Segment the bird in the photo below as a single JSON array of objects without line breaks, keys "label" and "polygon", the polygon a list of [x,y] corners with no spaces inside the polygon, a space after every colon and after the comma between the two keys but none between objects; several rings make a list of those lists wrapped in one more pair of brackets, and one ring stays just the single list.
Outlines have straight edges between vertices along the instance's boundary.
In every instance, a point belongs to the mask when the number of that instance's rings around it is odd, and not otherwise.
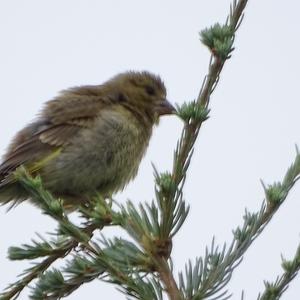
[{"label": "bird", "polygon": [[26,200],[30,200],[30,196],[16,178],[15,172],[19,167],[23,166],[31,176],[39,176],[42,181],[43,187],[56,197],[62,199],[65,206],[73,209],[87,202],[95,195],[109,196],[123,189],[137,174],[139,166],[148,146],[154,126],[159,124],[160,116],[175,114],[176,110],[166,97],[166,88],[161,78],[147,71],[127,71],[116,75],[102,84],[96,85],[86,85],[70,88],[62,91],[53,99],[45,103],[37,117],[15,135],[4,154],[0,163],[0,205],[9,203],[14,206]]}]

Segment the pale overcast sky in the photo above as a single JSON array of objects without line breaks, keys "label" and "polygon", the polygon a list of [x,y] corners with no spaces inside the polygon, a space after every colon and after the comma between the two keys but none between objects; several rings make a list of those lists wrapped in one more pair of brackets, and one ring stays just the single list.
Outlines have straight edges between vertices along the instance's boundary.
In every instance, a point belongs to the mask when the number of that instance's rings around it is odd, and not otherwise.
[{"label": "pale overcast sky", "polygon": [[[148,70],[161,75],[168,89],[168,98],[174,103],[192,100],[197,96],[203,77],[207,70],[209,52],[199,41],[198,32],[205,27],[225,20],[231,0],[192,0],[188,1],[170,0],[161,1],[83,0],[2,0],[0,6],[0,72],[1,86],[0,151],[1,155],[14,134],[34,117],[44,102],[54,97],[60,89],[83,84],[99,84],[119,72],[127,70]],[[295,144],[300,145],[300,112],[299,72],[300,34],[299,1],[291,0],[249,0],[244,21],[237,35],[232,59],[226,63],[219,85],[211,100],[211,117],[202,128],[186,183],[185,196],[192,209],[185,224],[174,240],[174,250],[173,254],[176,270],[181,270],[187,260],[202,255],[214,235],[217,243],[230,242],[232,237],[232,229],[241,224],[245,207],[254,212],[260,208],[263,192],[259,179],[263,178],[266,183],[281,180],[295,156]],[[245,290],[245,299],[256,299],[258,292],[263,290],[263,280],[274,280],[281,272],[281,253],[288,259],[293,256],[300,241],[300,187],[296,186],[264,232],[253,244],[235,273],[229,287],[234,299],[240,299],[241,291]],[[25,244],[38,233],[52,232],[57,224],[34,207],[25,203],[6,214],[6,207],[0,207],[1,242],[0,247],[0,291],[29,265],[25,262],[9,262],[6,256],[8,246]],[[183,123],[175,117],[166,117],[156,129],[146,156],[143,161],[137,178],[117,198],[120,202],[129,198],[135,201],[148,201],[154,198],[152,161],[160,171],[171,170],[172,154]],[[82,287],[66,299],[126,299],[111,285],[95,281]],[[282,300],[299,299],[300,289],[300,279],[296,278]],[[28,299],[28,289],[18,299]]]}]

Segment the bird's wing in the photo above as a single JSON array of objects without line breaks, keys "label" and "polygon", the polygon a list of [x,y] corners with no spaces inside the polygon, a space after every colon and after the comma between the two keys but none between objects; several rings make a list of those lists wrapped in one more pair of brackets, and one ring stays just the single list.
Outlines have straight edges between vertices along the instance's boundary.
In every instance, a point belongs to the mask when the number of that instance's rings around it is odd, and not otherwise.
[{"label": "bird's wing", "polygon": [[102,108],[106,106],[110,103],[115,100],[115,95],[108,95],[106,92],[104,96],[100,86],[80,86],[82,87],[73,88],[62,92],[57,98],[46,103],[46,105],[41,114],[47,116],[51,121],[54,124],[70,123],[74,124],[74,123],[85,126],[88,120],[95,117]]},{"label": "bird's wing", "polygon": [[[54,126],[48,125],[47,128],[40,132],[35,132],[24,137],[24,131],[22,131],[17,135],[4,159],[4,160],[0,166],[0,187],[4,185],[15,181],[14,175],[12,174],[19,166],[24,165],[30,173],[36,173],[47,162],[55,157],[75,134],[80,130],[80,127],[75,125],[62,124]],[[24,141],[17,145],[17,140],[22,138]],[[31,125],[35,127],[35,124]],[[28,132],[28,128],[26,128]]]},{"label": "bird's wing", "polygon": [[57,98],[47,103],[41,114],[40,121],[30,124],[18,133],[9,148],[0,167],[0,187],[15,180],[12,174],[19,166],[24,164],[32,173],[39,171],[43,164],[52,159],[60,152],[81,129],[90,127],[97,116],[99,116],[99,112],[107,102],[95,97],[84,97],[75,93],[74,90],[70,90],[70,93],[66,92]]}]

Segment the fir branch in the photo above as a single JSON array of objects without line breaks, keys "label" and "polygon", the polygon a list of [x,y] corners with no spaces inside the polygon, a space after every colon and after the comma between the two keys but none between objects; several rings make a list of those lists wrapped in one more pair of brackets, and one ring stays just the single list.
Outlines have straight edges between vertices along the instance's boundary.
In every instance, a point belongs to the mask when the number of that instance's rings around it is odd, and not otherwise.
[{"label": "fir branch", "polygon": [[[211,49],[212,55],[208,73],[205,78],[197,100],[178,108],[178,115],[184,120],[185,124],[174,154],[173,168],[172,172],[168,177],[168,183],[167,188],[158,180],[156,180],[156,196],[161,212],[162,224],[167,228],[166,232],[170,234],[170,220],[175,219],[174,210],[174,205],[182,196],[182,191],[185,181],[187,171],[192,157],[194,145],[199,133],[202,124],[207,120],[209,111],[208,108],[210,97],[218,83],[220,74],[223,68],[225,61],[230,58],[230,54],[233,50],[233,42],[235,37],[235,33],[238,28],[243,16],[243,11],[248,1],[246,0],[234,1],[225,25],[219,27],[219,31],[212,28],[201,32],[202,41],[204,41],[203,34],[209,35],[214,40],[218,40],[217,45],[218,49]],[[167,268],[168,264],[165,257],[156,258],[158,262],[157,266],[160,277],[163,282],[170,300],[174,300],[183,299],[183,295],[176,282],[170,268]],[[161,174],[160,177],[156,175],[156,178],[164,178],[164,174]],[[179,222],[180,226],[184,222]]]},{"label": "fir branch", "polygon": [[[260,234],[287,197],[289,192],[300,177],[300,154],[297,152],[296,158],[287,171],[281,184],[277,182],[264,188],[266,197],[260,211],[256,213],[249,213],[247,210],[244,216],[244,224],[233,231],[233,240],[228,249],[225,244],[221,251],[216,247],[213,240],[212,245],[210,250],[207,249],[204,259],[201,258],[197,259],[193,267],[190,261],[186,268],[185,276],[180,272],[180,289],[188,299],[198,300],[201,299],[216,299],[224,300],[228,298],[227,291],[222,291],[231,278],[233,271],[240,263],[244,254],[253,242]],[[291,268],[294,272],[287,279],[292,280],[298,270],[294,263]]]},{"label": "fir branch", "polygon": [[19,167],[15,173],[18,180],[24,189],[31,195],[31,199],[39,206],[43,209],[43,213],[52,217],[59,223],[58,234],[72,237],[76,240],[87,249],[91,252],[96,252],[92,245],[89,243],[91,236],[87,234],[77,226],[71,222],[67,216],[63,206],[63,202],[59,199],[54,198],[50,193],[43,188],[42,181],[40,177],[32,178],[29,174],[24,167]]},{"label": "fir branch", "polygon": [[99,276],[104,272],[105,269],[97,268],[87,259],[78,255],[73,258],[73,260],[68,262],[64,270],[65,273],[69,274],[68,279],[65,279],[61,271],[54,269],[46,272],[41,276],[33,289],[29,299],[39,300],[50,299],[59,299],[68,296],[83,284],[92,280],[93,280]]},{"label": "fir branch", "polygon": [[[185,104],[178,108],[178,115],[184,120],[185,124],[174,155],[173,169],[172,172],[171,177],[175,186],[179,187],[184,180],[193,153],[192,150],[199,133],[202,123],[207,120],[209,111],[208,107],[210,100],[210,96],[213,92],[219,80],[219,76],[223,68],[225,61],[230,58],[228,55],[224,59],[217,54],[219,53],[212,52],[212,56],[210,61],[208,74],[206,75],[199,93],[197,100],[188,104]],[[229,39],[233,42],[235,37],[235,33],[243,17],[243,11],[245,8],[248,1],[246,0],[242,0],[238,1],[234,1],[225,25],[218,25],[220,29],[220,32],[216,32],[215,28],[205,29],[200,33],[202,41],[204,40],[204,36],[209,34],[212,39],[217,39],[225,43]],[[172,202],[176,194],[176,189],[174,189],[169,191],[165,201]],[[222,30],[222,28],[230,28],[230,30]],[[177,189],[177,191],[181,191],[182,187]],[[233,49],[233,48],[230,49],[230,53]]]},{"label": "fir branch", "polygon": [[[92,255],[88,258],[82,255],[74,255],[73,259],[68,261],[65,268],[61,271],[56,269],[46,272],[39,280],[33,290],[30,298],[35,300],[54,299],[59,299],[69,295],[83,284],[98,278],[102,280],[116,284],[121,287],[123,292],[137,299],[162,299],[161,289],[158,282],[153,278],[148,278],[146,274],[150,273],[152,267],[149,263],[149,258],[137,248],[134,244],[122,239],[106,240],[105,239],[100,242],[105,246],[101,249],[99,247],[97,255]],[[145,275],[141,276],[143,272]]]},{"label": "fir branch", "polygon": [[[176,227],[180,218],[181,217],[174,217],[178,212],[184,220],[187,213],[184,209],[184,205],[181,198],[178,199],[180,208],[178,210],[178,201],[171,202],[172,208],[170,210],[172,217],[169,218],[171,220],[167,236],[165,233],[165,224],[163,220],[165,213],[164,208],[160,205],[159,207],[162,212],[160,215],[153,201],[151,206],[147,205],[147,203],[145,208],[141,203],[138,211],[131,202],[128,202],[126,207],[122,206],[122,218],[125,222],[123,227],[128,233],[143,249],[146,257],[148,258],[147,263],[144,267],[148,267],[148,272],[156,272],[161,280],[170,298],[178,300],[182,299],[181,294],[178,288],[170,267],[168,261],[172,248],[172,244],[170,235],[172,228]],[[131,280],[129,285],[125,285],[128,287],[132,285]],[[122,251],[123,257],[126,252]],[[118,272],[114,272],[114,274],[121,274]],[[116,265],[115,260],[112,265]],[[133,297],[138,297],[135,293]],[[149,300],[153,298],[145,298]],[[140,299],[145,299],[142,296]]]},{"label": "fir branch", "polygon": [[272,283],[268,282],[265,282],[265,290],[262,294],[258,296],[258,300],[278,300],[287,289],[289,285],[290,282],[295,278],[298,273],[300,269],[300,246],[297,247],[296,253],[293,259],[291,260],[287,260],[283,259],[282,263],[282,267],[284,271],[285,272]]},{"label": "fir branch", "polygon": [[32,245],[28,244],[24,244],[19,247],[13,246],[9,248],[8,252],[8,256],[10,260],[15,260],[34,259],[55,254],[55,252],[59,252],[61,251],[61,247],[65,244],[67,239],[63,238],[59,240],[54,241],[54,240],[47,241],[45,238],[38,234],[38,238],[42,241],[40,241],[33,239],[32,240],[31,239]]},{"label": "fir branch", "polygon": [[[17,247],[11,247],[9,250],[9,255],[10,259],[16,260],[25,259],[31,259],[45,256],[45,250],[48,252],[47,256],[42,262],[36,263],[33,267],[26,270],[21,274],[22,278],[14,283],[9,285],[4,292],[0,294],[0,300],[16,299],[24,288],[33,280],[37,278],[42,274],[57,260],[65,257],[74,249],[78,247],[79,243],[76,239],[64,237],[64,239],[60,239],[55,242],[43,242],[43,244],[36,242],[36,247],[29,245],[23,245],[23,248]],[[91,235],[95,229],[94,225],[90,225],[82,229],[86,234]],[[49,246],[45,248],[45,246],[45,243]],[[29,253],[26,251],[30,249]]]},{"label": "fir branch", "polygon": [[68,255],[69,251],[75,247],[76,247],[77,243],[76,241],[74,244],[65,249],[61,249],[61,251],[60,252],[57,248],[54,255],[49,255],[46,259],[39,263],[35,265],[35,266],[24,271],[22,275],[24,274],[23,278],[12,284],[6,289],[6,291],[1,294],[0,297],[1,300],[16,299],[19,295],[22,290],[33,280],[40,276],[44,271],[48,269],[51,265],[53,263],[58,259]]}]

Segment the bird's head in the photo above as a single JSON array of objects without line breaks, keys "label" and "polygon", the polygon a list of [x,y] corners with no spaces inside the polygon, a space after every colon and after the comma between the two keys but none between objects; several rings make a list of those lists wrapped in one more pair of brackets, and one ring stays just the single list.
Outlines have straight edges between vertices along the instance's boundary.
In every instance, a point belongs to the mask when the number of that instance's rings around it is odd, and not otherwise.
[{"label": "bird's head", "polygon": [[160,77],[145,71],[141,72],[137,72],[129,71],[131,72],[121,73],[113,78],[107,83],[114,92],[114,98],[116,102],[129,110],[138,117],[144,116],[143,117],[153,124],[158,122],[160,116],[175,113],[176,110],[166,98],[166,89],[164,84]]}]

